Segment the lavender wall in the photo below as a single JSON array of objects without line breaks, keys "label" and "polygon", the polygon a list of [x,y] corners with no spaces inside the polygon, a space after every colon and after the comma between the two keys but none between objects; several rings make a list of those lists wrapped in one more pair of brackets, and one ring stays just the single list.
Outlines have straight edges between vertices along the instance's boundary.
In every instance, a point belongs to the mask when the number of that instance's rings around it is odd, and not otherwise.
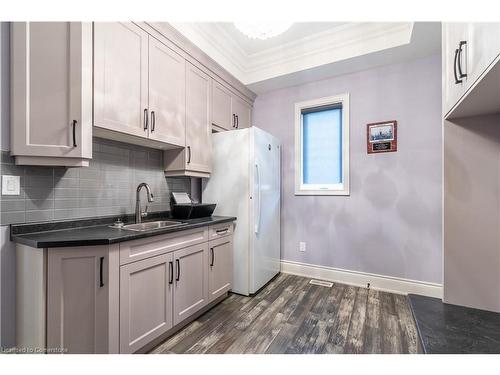
[{"label": "lavender wall", "polygon": [[[437,283],[442,283],[442,231],[441,218],[442,194],[441,56],[433,56],[415,61],[383,67],[271,92],[258,96],[254,106],[253,124],[279,137],[282,143],[282,259],[286,260]],[[350,92],[350,156],[351,196],[294,196],[294,102]],[[398,152],[373,155],[368,155],[366,149],[366,124],[387,120],[398,120]],[[299,241],[307,242],[307,252],[299,252]]]}]

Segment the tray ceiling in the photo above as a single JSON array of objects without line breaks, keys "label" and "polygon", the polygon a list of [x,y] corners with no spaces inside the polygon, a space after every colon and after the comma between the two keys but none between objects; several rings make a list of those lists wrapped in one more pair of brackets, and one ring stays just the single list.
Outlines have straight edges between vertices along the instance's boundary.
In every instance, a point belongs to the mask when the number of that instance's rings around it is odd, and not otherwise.
[{"label": "tray ceiling", "polygon": [[199,22],[195,23],[171,23],[175,28],[213,59],[256,93],[277,89],[355,71],[430,55],[440,51],[440,23],[386,22],[341,23],[337,22],[304,22],[294,23],[285,33],[266,40],[250,39],[228,22]]}]

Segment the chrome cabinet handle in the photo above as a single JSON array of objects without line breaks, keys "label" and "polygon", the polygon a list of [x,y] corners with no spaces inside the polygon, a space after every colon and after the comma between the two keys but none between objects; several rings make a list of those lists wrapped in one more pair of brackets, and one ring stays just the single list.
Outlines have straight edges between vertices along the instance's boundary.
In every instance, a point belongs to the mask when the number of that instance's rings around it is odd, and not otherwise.
[{"label": "chrome cabinet handle", "polygon": [[225,229],[220,229],[216,230],[217,235],[218,234],[223,233],[227,233],[229,229],[230,228],[223,228]]},{"label": "chrome cabinet handle", "polygon": [[155,111],[151,111],[151,132],[154,132],[155,128]]},{"label": "chrome cabinet handle", "polygon": [[188,154],[188,158],[187,163],[188,165],[191,161],[191,147],[189,146],[187,146]]},{"label": "chrome cabinet handle", "polygon": [[73,120],[72,124],[73,132],[73,147],[77,147],[76,136],[76,130],[77,120]]},{"label": "chrome cabinet handle", "polygon": [[144,128],[142,129],[147,130],[148,128],[148,110],[146,107],[144,110]]}]

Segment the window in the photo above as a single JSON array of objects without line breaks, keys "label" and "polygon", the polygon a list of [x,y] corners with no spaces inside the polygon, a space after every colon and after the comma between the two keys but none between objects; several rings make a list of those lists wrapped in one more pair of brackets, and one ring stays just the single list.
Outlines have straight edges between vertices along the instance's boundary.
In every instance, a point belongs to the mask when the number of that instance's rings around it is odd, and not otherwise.
[{"label": "window", "polygon": [[349,195],[349,94],[343,94],[338,96],[324,98],[295,104],[295,195]]}]

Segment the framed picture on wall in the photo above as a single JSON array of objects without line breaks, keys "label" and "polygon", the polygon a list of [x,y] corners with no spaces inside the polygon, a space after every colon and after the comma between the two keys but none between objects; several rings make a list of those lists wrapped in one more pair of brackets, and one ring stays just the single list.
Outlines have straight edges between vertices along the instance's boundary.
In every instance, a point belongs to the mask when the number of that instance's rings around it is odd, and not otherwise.
[{"label": "framed picture on wall", "polygon": [[393,152],[397,151],[397,121],[389,121],[373,123],[367,124],[367,151],[369,154],[374,153]]}]

